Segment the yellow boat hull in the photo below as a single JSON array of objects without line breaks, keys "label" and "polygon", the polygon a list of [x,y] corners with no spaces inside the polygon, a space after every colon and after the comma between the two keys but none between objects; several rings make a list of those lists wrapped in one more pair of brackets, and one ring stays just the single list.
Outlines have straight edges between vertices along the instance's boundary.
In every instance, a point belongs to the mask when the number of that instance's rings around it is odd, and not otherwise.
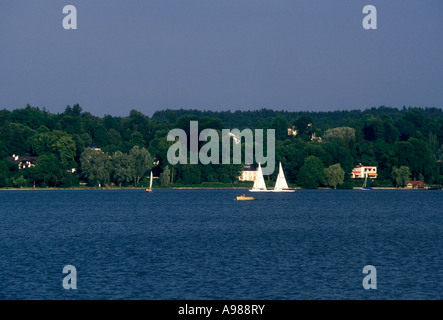
[{"label": "yellow boat hull", "polygon": [[254,200],[254,197],[248,197],[238,196],[237,195],[236,200]]}]

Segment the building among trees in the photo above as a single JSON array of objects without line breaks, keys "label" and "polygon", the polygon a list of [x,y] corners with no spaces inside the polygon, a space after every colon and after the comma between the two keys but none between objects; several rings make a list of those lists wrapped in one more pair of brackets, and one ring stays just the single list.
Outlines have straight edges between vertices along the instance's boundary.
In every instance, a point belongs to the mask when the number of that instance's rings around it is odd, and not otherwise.
[{"label": "building among trees", "polygon": [[21,170],[28,168],[34,167],[38,159],[38,157],[34,156],[21,156],[14,154],[12,155],[14,156],[8,157],[5,159],[8,160],[8,161],[17,165],[18,165],[18,169]]},{"label": "building among trees", "polygon": [[239,181],[254,181],[257,173],[255,168],[251,165],[250,164],[246,164],[241,172],[241,174],[239,177]]},{"label": "building among trees", "polygon": [[406,188],[411,189],[427,188],[426,187],[426,183],[422,181],[418,181],[415,180],[411,181],[406,185]]},{"label": "building among trees", "polygon": [[351,176],[351,178],[356,179],[362,178],[363,180],[366,176],[369,178],[373,179],[377,178],[378,174],[377,173],[377,167],[375,166],[365,166],[360,163],[360,164],[355,167],[352,171]]}]

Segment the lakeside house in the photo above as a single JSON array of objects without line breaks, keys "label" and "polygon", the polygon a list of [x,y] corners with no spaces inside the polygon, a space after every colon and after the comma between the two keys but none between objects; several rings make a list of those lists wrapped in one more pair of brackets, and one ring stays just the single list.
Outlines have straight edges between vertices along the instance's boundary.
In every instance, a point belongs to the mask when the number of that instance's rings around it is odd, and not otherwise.
[{"label": "lakeside house", "polygon": [[38,157],[34,156],[21,156],[14,154],[11,156],[6,158],[6,160],[15,164],[18,165],[19,170],[25,169],[27,168],[34,167],[38,159]]},{"label": "lakeside house", "polygon": [[427,188],[426,187],[426,183],[422,181],[418,181],[412,180],[406,186],[406,188],[411,189]]},{"label": "lakeside house", "polygon": [[[297,130],[295,126],[289,126],[287,129],[287,135],[290,136],[296,136],[299,134],[299,130]],[[318,136],[317,136],[316,132],[313,132],[311,135],[311,141],[322,142],[322,138]],[[312,130],[312,125],[310,122],[307,127]],[[318,131],[320,130],[318,129],[317,129]]]},{"label": "lakeside house", "polygon": [[88,148],[90,148],[96,151],[101,151],[100,145],[99,147],[97,144],[92,144],[88,146],[90,147]]},{"label": "lakeside house", "polygon": [[311,137],[311,141],[313,141],[322,142],[322,138],[317,136],[316,135],[315,131],[314,133],[312,133]]},{"label": "lakeside house", "polygon": [[245,164],[240,176],[238,177],[239,181],[254,181],[257,173],[255,168],[251,165],[249,164]]},{"label": "lakeside house", "polygon": [[288,136],[296,136],[298,135],[298,131],[297,128],[296,130],[294,126],[290,126],[289,128],[288,126],[287,132]]},{"label": "lakeside house", "polygon": [[356,179],[363,179],[367,176],[369,178],[373,179],[377,178],[378,175],[376,166],[365,166],[360,163],[360,164],[355,167],[352,171],[351,176],[351,178]]}]

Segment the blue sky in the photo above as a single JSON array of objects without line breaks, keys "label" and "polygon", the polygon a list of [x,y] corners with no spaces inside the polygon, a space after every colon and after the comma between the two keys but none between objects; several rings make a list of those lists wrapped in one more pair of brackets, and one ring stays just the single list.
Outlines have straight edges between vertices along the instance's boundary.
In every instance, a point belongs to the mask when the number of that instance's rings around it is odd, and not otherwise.
[{"label": "blue sky", "polygon": [[[0,7],[0,108],[15,109],[29,104],[55,113],[63,111],[67,105],[80,104],[84,110],[100,116],[107,114],[125,116],[132,108],[151,116],[155,111],[170,108],[191,108],[211,110],[252,110],[262,108],[297,111],[317,111],[361,109],[383,105],[392,106],[443,107],[443,0],[366,0],[275,0],[132,0],[126,1],[104,0],[41,0],[2,0]],[[62,25],[63,17],[62,10],[65,5],[74,5],[77,9],[78,30],[65,30]],[[369,3],[377,8],[377,30],[364,30],[362,8]]]}]

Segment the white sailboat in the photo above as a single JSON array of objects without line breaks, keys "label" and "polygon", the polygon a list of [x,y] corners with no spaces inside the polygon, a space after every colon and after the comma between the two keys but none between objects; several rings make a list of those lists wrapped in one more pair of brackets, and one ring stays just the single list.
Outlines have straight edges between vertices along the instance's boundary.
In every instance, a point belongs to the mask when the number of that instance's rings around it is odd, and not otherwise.
[{"label": "white sailboat", "polygon": [[146,189],[146,192],[150,193],[151,192],[152,192],[153,174],[151,170],[150,175],[150,185],[148,189]]},{"label": "white sailboat", "polygon": [[282,167],[281,162],[279,164],[279,171],[274,189],[271,191],[276,192],[293,192],[296,190],[290,190],[287,183]]},{"label": "white sailboat", "polygon": [[279,163],[279,171],[274,189],[267,189],[265,183],[260,163],[259,163],[256,176],[255,178],[253,187],[248,191],[253,192],[293,192],[296,190],[290,190],[286,181],[282,167],[281,163]]},{"label": "white sailboat", "polygon": [[268,192],[272,190],[267,190],[263,175],[260,163],[259,162],[257,172],[252,189],[248,190],[251,192]]},{"label": "white sailboat", "polygon": [[372,187],[368,187],[367,184],[367,180],[368,176],[369,175],[365,174],[365,179],[363,185],[360,189],[361,190],[373,190],[373,188]]}]

